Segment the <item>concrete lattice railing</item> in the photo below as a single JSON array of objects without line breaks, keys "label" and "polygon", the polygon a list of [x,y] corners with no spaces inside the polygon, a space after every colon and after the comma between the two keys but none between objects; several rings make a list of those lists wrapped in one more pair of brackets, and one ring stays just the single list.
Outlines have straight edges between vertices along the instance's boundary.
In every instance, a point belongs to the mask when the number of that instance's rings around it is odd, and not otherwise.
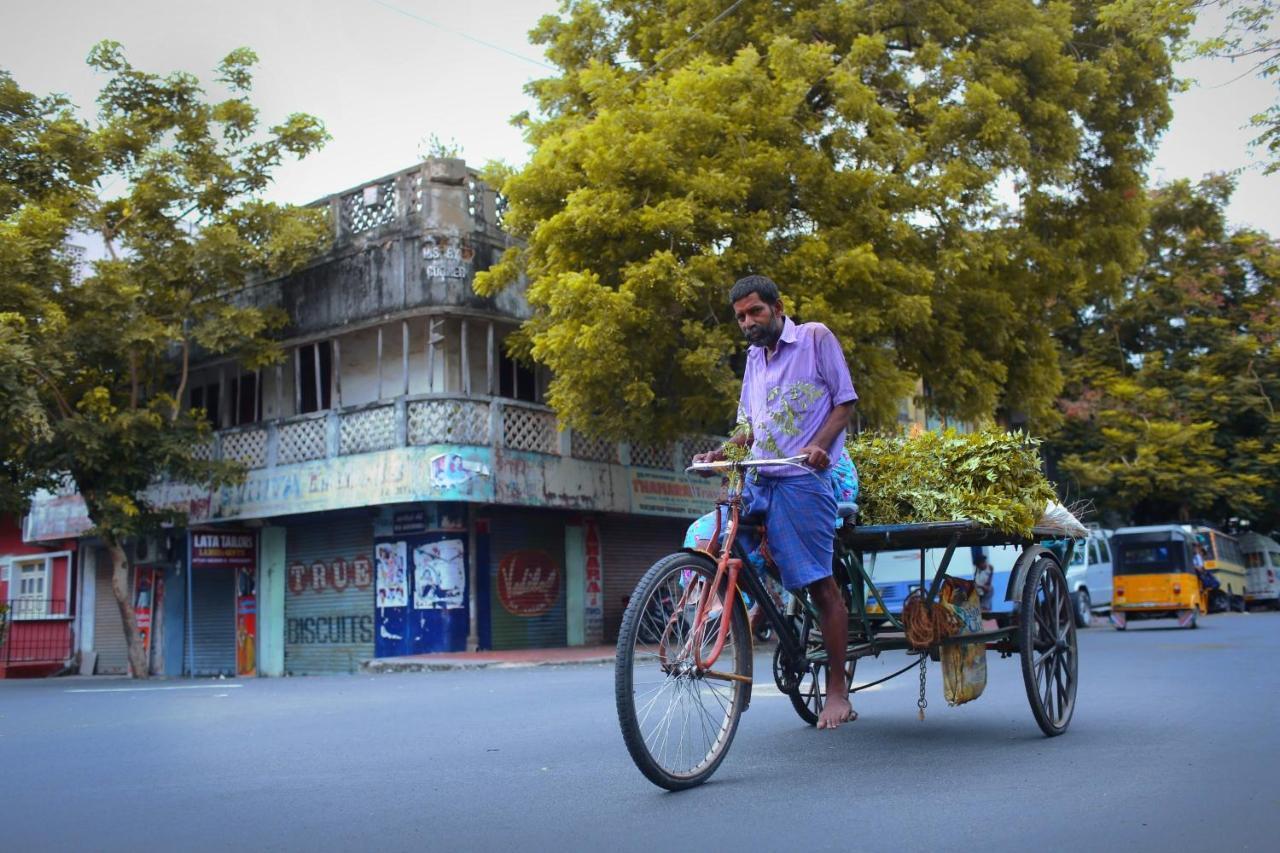
[{"label": "concrete lattice railing", "polygon": [[209,452],[211,458],[236,459],[252,470],[402,447],[439,444],[486,446],[661,470],[680,471],[692,455],[719,446],[722,439],[709,436],[692,437],[675,443],[632,445],[596,439],[567,430],[559,430],[554,412],[545,406],[504,399],[435,395],[402,396],[393,400],[295,416],[217,432]]}]

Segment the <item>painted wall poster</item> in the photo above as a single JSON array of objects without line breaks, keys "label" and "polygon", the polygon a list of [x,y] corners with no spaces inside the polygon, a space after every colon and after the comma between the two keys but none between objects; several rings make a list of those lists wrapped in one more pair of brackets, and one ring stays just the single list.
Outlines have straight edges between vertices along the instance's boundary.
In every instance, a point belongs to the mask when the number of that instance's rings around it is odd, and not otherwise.
[{"label": "painted wall poster", "polygon": [[475,477],[487,477],[491,474],[488,465],[483,462],[466,458],[458,452],[437,454],[429,460],[429,471],[432,485],[438,488],[456,488],[468,483]]},{"label": "painted wall poster", "polygon": [[376,545],[376,607],[406,607],[408,603],[407,560],[407,547],[405,541],[380,543]]},{"label": "painted wall poster", "polygon": [[144,652],[149,657],[151,647],[153,602],[153,595],[155,590],[156,570],[150,567],[139,567],[135,573],[134,609],[137,628]]},{"label": "painted wall poster", "polygon": [[236,590],[236,643],[237,675],[256,675],[256,574],[253,568],[243,568],[237,569]]},{"label": "painted wall poster", "polygon": [[553,557],[544,550],[523,549],[508,553],[500,560],[497,585],[499,599],[504,608],[513,615],[523,617],[535,617],[548,611],[559,600],[561,583],[561,569]]},{"label": "painted wall poster", "polygon": [[464,542],[459,539],[448,539],[417,545],[413,550],[415,587],[414,594],[414,609],[449,609],[465,607],[465,594],[466,572]]}]

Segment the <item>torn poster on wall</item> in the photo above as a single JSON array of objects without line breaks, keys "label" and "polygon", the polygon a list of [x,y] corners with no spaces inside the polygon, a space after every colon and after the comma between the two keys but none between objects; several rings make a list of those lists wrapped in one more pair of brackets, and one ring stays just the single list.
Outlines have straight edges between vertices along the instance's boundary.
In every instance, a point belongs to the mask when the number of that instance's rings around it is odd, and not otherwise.
[{"label": "torn poster on wall", "polygon": [[407,547],[405,542],[377,543],[376,550],[376,603],[378,607],[406,607],[408,602],[407,571]]},{"label": "torn poster on wall", "polygon": [[428,461],[432,486],[439,488],[457,487],[470,481],[476,476],[488,477],[490,473],[489,467],[483,463],[465,458],[457,453],[447,453],[434,456]]},{"label": "torn poster on wall", "polygon": [[452,609],[465,607],[465,569],[464,542],[457,538],[421,544],[413,550],[415,586],[414,609]]}]

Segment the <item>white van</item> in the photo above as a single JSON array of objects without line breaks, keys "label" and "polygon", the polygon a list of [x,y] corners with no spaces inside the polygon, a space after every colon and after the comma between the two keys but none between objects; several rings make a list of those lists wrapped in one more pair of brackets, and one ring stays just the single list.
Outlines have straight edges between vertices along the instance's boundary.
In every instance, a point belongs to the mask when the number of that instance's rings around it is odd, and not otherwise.
[{"label": "white van", "polygon": [[1077,627],[1085,627],[1090,623],[1092,614],[1109,610],[1112,602],[1112,556],[1109,542],[1112,531],[1092,527],[1086,540],[1077,540],[1066,576],[1074,607]]},{"label": "white van", "polygon": [[[1072,559],[1066,573],[1078,627],[1085,627],[1090,623],[1093,612],[1110,610],[1112,590],[1112,568],[1109,541],[1111,531],[1092,528],[1087,539],[1077,540]],[[868,570],[890,611],[899,614],[905,597],[920,584],[920,550],[904,550],[869,554]],[[1017,603],[1005,600],[1005,593],[1014,566],[1022,551],[1021,545],[957,548],[948,567],[948,575],[969,579],[973,577],[974,561],[980,552],[987,557],[993,569],[993,598],[989,614],[1009,614],[1016,610]],[[929,584],[945,553],[945,548],[925,549],[925,585]],[[867,596],[871,613],[876,611],[875,600]]]},{"label": "white van", "polygon": [[1244,598],[1247,605],[1266,605],[1280,610],[1280,544],[1269,537],[1250,532],[1239,537],[1239,545],[1244,557],[1247,572]]}]

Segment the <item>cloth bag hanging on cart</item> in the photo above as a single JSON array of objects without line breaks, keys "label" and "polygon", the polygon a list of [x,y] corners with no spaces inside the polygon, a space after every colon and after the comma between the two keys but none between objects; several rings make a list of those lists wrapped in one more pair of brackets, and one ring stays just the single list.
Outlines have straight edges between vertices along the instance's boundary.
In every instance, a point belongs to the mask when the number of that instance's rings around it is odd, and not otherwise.
[{"label": "cloth bag hanging on cart", "polygon": [[[940,654],[943,672],[944,696],[949,705],[955,706],[977,699],[985,689],[987,674],[984,641],[941,646]],[[956,636],[982,632],[982,615],[976,583],[947,575],[943,581],[940,598],[960,620],[962,624]]]}]

